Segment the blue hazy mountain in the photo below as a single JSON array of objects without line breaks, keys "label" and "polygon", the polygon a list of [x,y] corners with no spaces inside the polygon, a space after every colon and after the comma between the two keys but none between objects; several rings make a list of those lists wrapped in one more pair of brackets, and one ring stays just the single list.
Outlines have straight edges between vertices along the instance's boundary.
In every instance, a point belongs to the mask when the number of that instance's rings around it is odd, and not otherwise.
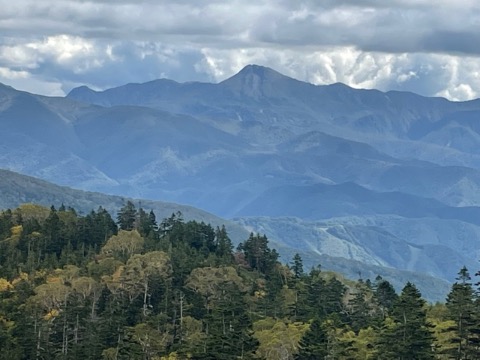
[{"label": "blue hazy mountain", "polygon": [[[247,239],[249,234],[246,228],[251,226],[244,221],[236,222],[220,218],[214,215],[193,207],[171,203],[141,199],[130,199],[120,196],[115,196],[94,192],[87,192],[53,184],[39,179],[0,169],[0,209],[13,209],[24,203],[31,203],[40,204],[48,207],[52,205],[59,207],[62,203],[71,206],[81,213],[86,213],[101,206],[106,209],[113,215],[129,200],[139,207],[154,211],[159,221],[178,211],[182,212],[184,220],[202,221],[217,226],[225,225],[230,237],[235,245]],[[300,253],[304,259],[304,263],[307,268],[321,264],[323,269],[336,271],[352,278],[356,278],[360,272],[367,278],[375,278],[378,274],[389,280],[397,289],[401,289],[406,281],[413,281],[418,286],[425,298],[431,301],[442,301],[450,287],[448,282],[429,275],[407,270],[398,270],[381,262],[364,259],[360,261],[349,259],[343,256],[332,256],[315,251],[310,247],[302,248],[296,243],[281,243],[273,241],[271,245],[275,246],[279,251],[283,261],[288,262],[295,253]],[[304,227],[297,221],[289,220],[297,236],[304,235],[304,229],[311,226],[307,223]],[[280,231],[285,223],[282,219],[276,219],[280,226],[272,226]],[[328,241],[322,240],[323,246],[328,246]],[[274,233],[267,231],[269,236],[276,237]],[[333,255],[343,255],[335,250]],[[259,223],[266,219],[257,218]],[[393,249],[396,244],[387,246]],[[391,257],[397,257],[393,252]]]},{"label": "blue hazy mountain", "polygon": [[[324,254],[367,264],[421,272],[451,280],[463,264],[474,266],[480,255],[478,250],[480,191],[480,101],[452,102],[442,98],[427,98],[412,93],[354,89],[342,84],[318,86],[287,77],[269,68],[251,65],[219,84],[193,82],[183,83],[162,79],[142,84],[129,84],[100,92],[83,87],[73,89],[66,98],[49,98],[19,91],[0,85],[0,121],[3,136],[0,145],[0,167],[81,189],[133,197],[167,201],[195,206],[220,216],[234,218],[250,231],[261,231],[268,226],[268,232],[279,248],[283,246],[319,256]],[[302,235],[278,230],[298,228],[301,223]]]}]

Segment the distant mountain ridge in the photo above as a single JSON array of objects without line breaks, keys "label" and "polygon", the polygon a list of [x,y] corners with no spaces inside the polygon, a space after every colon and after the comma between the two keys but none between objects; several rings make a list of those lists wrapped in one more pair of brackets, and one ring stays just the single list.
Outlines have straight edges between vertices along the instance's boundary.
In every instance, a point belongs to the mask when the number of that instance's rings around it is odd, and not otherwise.
[{"label": "distant mountain ridge", "polygon": [[[480,196],[480,101],[453,102],[440,98],[427,98],[411,93],[353,89],[343,84],[317,86],[287,77],[271,69],[250,64],[232,77],[220,83],[182,83],[161,79],[142,84],[130,84],[103,91],[94,91],[85,87],[73,89],[66,98],[52,98],[21,92],[9,87],[0,86],[0,124],[4,133],[0,144],[0,167],[81,189],[133,197],[187,204],[236,221],[252,230],[260,229],[267,223],[278,228],[269,230],[278,247],[288,243],[292,250],[291,236],[277,229],[292,226],[292,216],[302,223],[303,235],[295,239],[295,248],[323,255],[337,254],[339,258],[425,273],[451,281],[457,272],[449,272],[466,264],[474,266],[479,257],[478,220]],[[331,230],[317,231],[318,224],[330,221]],[[319,239],[330,241],[328,246],[312,247]],[[448,271],[442,264],[450,254]],[[368,238],[380,248],[372,250]],[[437,254],[424,262],[427,253]],[[444,233],[450,234],[451,242],[444,238]]]},{"label": "distant mountain ridge", "polygon": [[[246,222],[240,221],[234,222],[220,218],[199,209],[184,205],[140,199],[133,199],[91,192],[87,192],[53,184],[45,181],[6,170],[0,169],[0,211],[7,209],[14,209],[24,203],[33,203],[43,205],[48,207],[54,204],[57,208],[61,205],[70,206],[85,214],[101,206],[109,211],[112,216],[130,199],[137,207],[142,207],[146,210],[153,210],[159,221],[180,210],[185,220],[203,221],[214,226],[220,226],[225,225],[230,236],[235,245],[248,238],[250,226]],[[449,283],[435,278],[407,271],[399,271],[379,263],[369,264],[311,252],[307,249],[298,248],[295,244],[281,244],[271,240],[271,245],[278,249],[284,261],[288,262],[296,252],[303,256],[306,268],[321,264],[323,269],[336,271],[352,278],[356,278],[360,272],[366,277],[375,278],[378,274],[389,279],[399,290],[406,281],[414,281],[422,291],[425,298],[431,301],[442,301],[449,288]],[[268,233],[274,240],[276,236],[267,231],[261,233]]]},{"label": "distant mountain ridge", "polygon": [[58,208],[63,204],[72,207],[85,214],[101,206],[115,216],[119,209],[125,205],[128,200],[132,201],[136,207],[143,207],[145,211],[153,210],[159,220],[170,217],[174,213],[181,212],[185,220],[203,221],[218,227],[225,225],[232,239],[237,243],[246,239],[249,234],[245,229],[232,222],[191,206],[144,199],[134,199],[120,196],[108,195],[96,192],[90,192],[72,189],[64,186],[60,186],[35,178],[16,173],[8,170],[0,169],[0,210],[13,209],[24,203],[34,203],[48,207],[52,205]]}]

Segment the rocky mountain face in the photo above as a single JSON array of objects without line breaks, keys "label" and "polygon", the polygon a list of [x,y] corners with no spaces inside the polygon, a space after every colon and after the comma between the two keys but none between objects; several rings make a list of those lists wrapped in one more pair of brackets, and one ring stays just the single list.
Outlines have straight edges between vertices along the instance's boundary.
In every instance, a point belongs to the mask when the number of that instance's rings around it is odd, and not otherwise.
[{"label": "rocky mountain face", "polygon": [[341,84],[317,86],[286,77],[271,69],[250,65],[231,78],[218,84],[200,83],[179,83],[164,79],[142,84],[130,84],[100,92],[83,87],[75,89],[65,98],[49,98],[17,91],[0,85],[0,121],[3,136],[0,145],[0,167],[81,189],[192,205],[224,217],[233,218],[248,230],[265,232],[287,256],[297,250],[306,255],[330,255],[375,266],[420,272],[451,281],[464,263],[475,272],[480,253],[480,219],[480,101],[451,102],[441,98],[426,98],[411,93],[353,89]]}]

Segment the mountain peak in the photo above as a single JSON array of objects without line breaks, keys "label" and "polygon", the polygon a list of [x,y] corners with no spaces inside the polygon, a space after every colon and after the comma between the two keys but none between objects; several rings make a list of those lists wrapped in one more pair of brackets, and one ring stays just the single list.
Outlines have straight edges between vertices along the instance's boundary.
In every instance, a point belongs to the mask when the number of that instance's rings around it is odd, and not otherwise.
[{"label": "mountain peak", "polygon": [[83,85],[72,89],[67,95],[66,98],[72,99],[76,101],[104,106],[110,105],[97,100],[98,97],[103,93],[96,91],[85,85]]},{"label": "mountain peak", "polygon": [[278,77],[282,77],[286,78],[286,76],[268,67],[252,64],[250,64],[245,66],[242,70],[240,70],[236,76],[248,76],[253,74],[262,78]]},{"label": "mountain peak", "polygon": [[72,89],[67,95],[67,97],[74,97],[78,94],[89,94],[96,93],[96,91],[92,90],[92,89],[85,85],[84,85]]},{"label": "mountain peak", "polygon": [[247,65],[241,70],[236,74],[229,78],[222,83],[227,83],[233,80],[234,81],[240,79],[256,78],[265,81],[265,80],[270,81],[277,81],[283,79],[288,79],[292,80],[292,79],[268,67],[252,64]]},{"label": "mountain peak", "polygon": [[220,85],[226,87],[233,92],[257,99],[263,96],[274,96],[281,88],[288,87],[288,84],[293,81],[297,82],[297,81],[270,68],[252,64],[246,66],[239,72],[235,75],[221,82]]},{"label": "mountain peak", "polygon": [[14,94],[12,93],[17,92],[17,90],[10,86],[2,83],[0,83],[0,93],[3,95],[10,94]]}]

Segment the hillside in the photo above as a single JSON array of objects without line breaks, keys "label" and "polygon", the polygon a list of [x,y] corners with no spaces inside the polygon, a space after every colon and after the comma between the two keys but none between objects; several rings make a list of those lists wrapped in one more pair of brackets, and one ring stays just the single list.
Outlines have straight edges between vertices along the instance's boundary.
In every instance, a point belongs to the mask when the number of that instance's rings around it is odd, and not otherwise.
[{"label": "hillside", "polygon": [[[262,231],[263,217],[273,218],[270,238],[277,246],[360,262],[418,272],[452,282],[456,270],[467,264],[474,271],[479,257],[478,226],[480,199],[480,129],[476,122],[480,114],[480,101],[454,102],[439,98],[427,98],[411,93],[353,89],[341,84],[317,86],[287,77],[269,68],[251,65],[219,84],[189,82],[182,83],[161,79],[142,84],[130,84],[97,92],[85,87],[74,89],[66,98],[48,98],[2,86],[0,90],[0,123],[3,135],[0,145],[0,167],[78,189],[101,192],[128,198],[157,200],[193,206],[220,217],[249,222],[249,230]],[[281,229],[284,217],[296,217],[308,231],[293,244]],[[315,223],[333,223],[326,233],[318,232]],[[310,247],[320,239],[334,239],[333,245]],[[355,251],[342,250],[345,243],[354,244]]]},{"label": "hillside", "polygon": [[[251,234],[235,249],[224,227],[214,229],[211,225],[174,216],[158,221],[152,214],[128,201],[119,211],[116,222],[104,208],[82,215],[78,209],[62,206],[57,209],[27,204],[0,213],[0,359],[16,360],[33,358],[54,359],[59,356],[66,359],[209,359],[264,358],[324,358],[327,351],[353,359],[402,351],[410,355],[417,353],[443,354],[447,351],[454,352],[458,336],[464,336],[465,328],[455,326],[456,312],[472,304],[471,312],[467,313],[468,324],[474,324],[478,311],[472,303],[479,298],[472,288],[468,273],[464,268],[461,273],[463,283],[451,287],[449,299],[463,294],[462,302],[428,305],[414,283],[408,281],[398,291],[384,278],[352,280],[318,267],[306,270],[301,256],[296,253],[290,267],[280,263],[276,252],[264,235]],[[387,340],[404,332],[407,325],[413,331],[426,333],[422,338],[395,343]],[[319,349],[313,356],[308,347]],[[443,336],[447,325],[450,337]]]},{"label": "hillside", "polygon": [[158,219],[168,218],[174,213],[181,212],[185,220],[193,220],[200,221],[220,227],[225,225],[233,241],[237,243],[248,237],[249,233],[240,226],[228,220],[222,219],[214,215],[190,206],[172,203],[108,195],[96,192],[88,192],[54,184],[35,178],[19,174],[11,171],[0,169],[0,209],[14,209],[24,203],[33,203],[49,207],[53,205],[58,208],[63,204],[68,207],[72,207],[85,214],[101,206],[112,214],[116,214],[129,200],[137,206],[149,211],[153,209]]},{"label": "hillside", "polygon": [[[408,281],[415,282],[421,290],[425,298],[431,301],[443,301],[450,287],[449,283],[430,276],[410,271],[403,271],[395,269],[391,264],[374,263],[367,261],[356,261],[348,258],[345,254],[326,251],[312,251],[311,247],[295,241],[287,242],[281,242],[274,240],[283,238],[280,232],[291,239],[308,238],[300,227],[294,227],[286,232],[283,225],[272,227],[280,231],[272,233],[271,226],[265,226],[261,220],[257,221],[240,220],[232,221],[219,218],[204,211],[188,206],[157,201],[133,199],[93,192],[87,192],[53,184],[39,179],[0,169],[0,209],[14,209],[24,203],[31,203],[43,205],[48,207],[53,205],[58,208],[63,204],[68,207],[72,207],[85,215],[101,206],[112,214],[116,214],[130,199],[137,207],[142,207],[148,211],[153,210],[158,220],[170,217],[172,213],[181,212],[185,220],[203,221],[216,227],[224,224],[235,246],[249,237],[249,231],[257,231],[268,236],[271,240],[272,246],[277,249],[283,262],[289,263],[296,253],[300,254],[304,259],[306,269],[320,265],[324,270],[332,270],[351,278],[357,278],[361,273],[364,278],[374,279],[379,275],[390,281],[399,290]],[[318,241],[323,240],[318,236]]]}]

